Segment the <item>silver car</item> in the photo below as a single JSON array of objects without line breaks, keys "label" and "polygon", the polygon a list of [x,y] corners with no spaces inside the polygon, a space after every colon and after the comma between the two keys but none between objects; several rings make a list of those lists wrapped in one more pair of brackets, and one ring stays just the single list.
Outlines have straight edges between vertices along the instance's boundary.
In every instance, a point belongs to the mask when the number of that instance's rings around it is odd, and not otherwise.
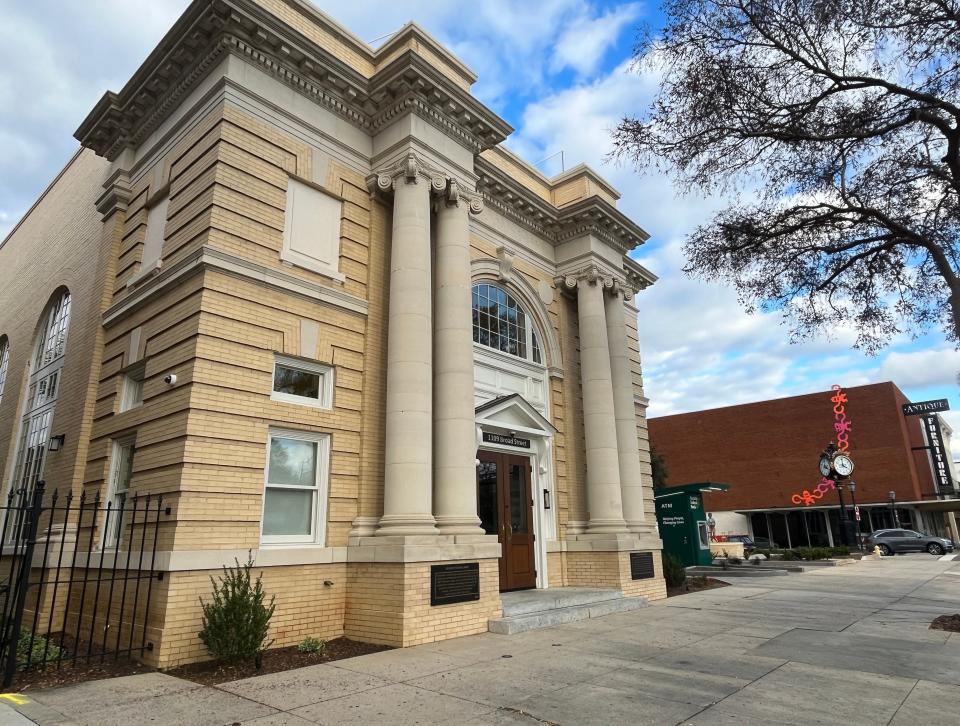
[{"label": "silver car", "polygon": [[911,552],[927,552],[933,555],[939,556],[954,550],[954,543],[949,539],[930,535],[907,529],[884,529],[875,531],[865,538],[865,543],[870,549],[878,545],[884,556]]}]

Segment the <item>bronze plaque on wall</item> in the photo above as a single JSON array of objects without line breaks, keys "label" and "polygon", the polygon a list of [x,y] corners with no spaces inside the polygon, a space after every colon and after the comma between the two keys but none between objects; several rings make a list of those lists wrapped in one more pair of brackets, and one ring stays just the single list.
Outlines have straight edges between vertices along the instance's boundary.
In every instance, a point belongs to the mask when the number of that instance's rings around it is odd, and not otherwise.
[{"label": "bronze plaque on wall", "polygon": [[431,566],[431,606],[480,600],[479,562]]},{"label": "bronze plaque on wall", "polygon": [[653,558],[653,554],[649,552],[631,552],[630,556],[631,576],[633,580],[653,578],[655,574]]}]

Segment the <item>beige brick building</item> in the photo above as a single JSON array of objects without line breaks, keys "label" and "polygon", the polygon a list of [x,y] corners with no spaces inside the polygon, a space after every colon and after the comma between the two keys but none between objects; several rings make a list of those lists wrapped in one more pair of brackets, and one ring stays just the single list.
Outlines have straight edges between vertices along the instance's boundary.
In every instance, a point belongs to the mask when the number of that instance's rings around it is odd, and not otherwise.
[{"label": "beige brick building", "polygon": [[[618,192],[585,165],[549,179],[502,147],[512,128],[470,94],[474,73],[415,24],[409,24],[376,51],[303,0],[195,0],[120,92],[107,92],[75,133],[83,147],[0,247],[0,469],[6,494],[35,484],[114,501],[130,495],[164,495],[155,566],[163,575],[151,590],[148,659],[164,667],[202,658],[199,596],[209,594],[211,573],[251,552],[278,607],[272,625],[277,646],[337,635],[402,646],[484,631],[501,610],[501,591],[569,586],[617,588],[630,598],[665,596],[653,504],[634,295],[656,279],[626,255],[648,236],[616,208]],[[431,605],[446,564],[479,581],[479,598]],[[94,539],[105,549],[118,538],[100,522]],[[653,572],[630,569],[652,553]],[[62,435],[62,447],[50,452],[48,441]]]}]

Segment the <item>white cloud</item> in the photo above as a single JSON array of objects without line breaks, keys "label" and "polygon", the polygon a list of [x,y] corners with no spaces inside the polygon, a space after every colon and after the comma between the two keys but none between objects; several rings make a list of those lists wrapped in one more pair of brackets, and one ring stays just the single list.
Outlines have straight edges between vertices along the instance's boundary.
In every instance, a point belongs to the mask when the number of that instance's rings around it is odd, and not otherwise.
[{"label": "white cloud", "polygon": [[906,387],[924,388],[937,386],[948,387],[955,387],[957,383],[957,376],[960,369],[960,352],[943,345],[932,349],[901,352],[895,351],[886,355],[879,369],[880,375],[896,382],[901,388]]},{"label": "white cloud", "polygon": [[556,43],[551,61],[551,67],[555,72],[568,67],[573,69],[581,76],[591,75],[597,69],[605,54],[617,41],[624,30],[639,18],[642,8],[639,3],[629,3],[615,7],[597,18],[584,14],[569,23]]}]

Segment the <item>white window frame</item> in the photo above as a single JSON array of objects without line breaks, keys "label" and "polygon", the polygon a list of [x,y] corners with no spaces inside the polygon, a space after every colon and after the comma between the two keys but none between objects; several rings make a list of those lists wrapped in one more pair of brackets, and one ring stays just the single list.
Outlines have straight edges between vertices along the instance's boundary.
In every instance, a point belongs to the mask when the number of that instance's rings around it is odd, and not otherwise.
[{"label": "white window frame", "polygon": [[[334,370],[331,366],[317,362],[304,360],[276,354],[274,360],[274,365],[271,377],[271,400],[331,410],[333,406],[334,382]],[[274,390],[276,383],[276,373],[279,366],[319,375],[319,398],[313,398],[284,393]]]},{"label": "white window frame", "polygon": [[[270,428],[268,432],[264,473],[264,486],[262,499],[260,525],[260,537],[261,545],[267,547],[302,546],[306,545],[325,546],[329,490],[331,436],[327,433],[317,433],[277,428]],[[266,495],[267,489],[271,487],[281,489],[292,489],[313,491],[312,513],[311,520],[313,532],[309,535],[264,535],[263,528],[265,517]],[[270,485],[269,480],[270,462],[272,442],[274,438],[301,440],[317,444],[317,451],[315,480],[316,486],[312,487],[292,485]]]},{"label": "white window frame", "polygon": [[120,399],[119,412],[123,412],[131,410],[140,406],[143,404],[143,387],[145,379],[145,362],[141,362],[127,368],[125,372],[121,388],[121,395]]},{"label": "white window frame", "polygon": [[[474,338],[474,345],[491,350],[516,360],[522,360],[541,367],[545,367],[542,340],[533,317],[517,296],[512,293],[508,288],[487,280],[477,280],[471,284],[471,317],[474,309],[472,301],[474,289],[480,286],[488,286],[504,293],[509,300],[513,300],[517,309],[523,313],[525,319],[524,324],[524,343],[526,351],[526,356],[520,356],[491,345],[482,343]],[[471,326],[472,331],[475,326]],[[538,356],[540,360],[536,360]]]},{"label": "white window frame", "polygon": [[28,370],[28,377],[22,400],[22,408],[17,436],[17,450],[11,477],[8,483],[7,493],[21,489],[30,492],[43,475],[56,405],[60,390],[72,307],[72,297],[70,291],[63,291],[46,309],[43,325],[35,342]]},{"label": "white window frame", "polygon": [[[104,524],[101,539],[101,549],[110,550],[122,550],[122,530],[117,527],[115,515],[118,507],[112,506],[118,494],[117,487],[120,472],[121,458],[121,451],[125,448],[130,448],[131,466],[130,480],[125,491],[124,518],[129,522],[128,516],[130,512],[129,505],[133,479],[133,469],[136,453],[136,436],[132,435],[113,440],[106,502],[111,503],[111,523],[107,524],[104,516]],[[125,523],[121,522],[121,526]]]}]

